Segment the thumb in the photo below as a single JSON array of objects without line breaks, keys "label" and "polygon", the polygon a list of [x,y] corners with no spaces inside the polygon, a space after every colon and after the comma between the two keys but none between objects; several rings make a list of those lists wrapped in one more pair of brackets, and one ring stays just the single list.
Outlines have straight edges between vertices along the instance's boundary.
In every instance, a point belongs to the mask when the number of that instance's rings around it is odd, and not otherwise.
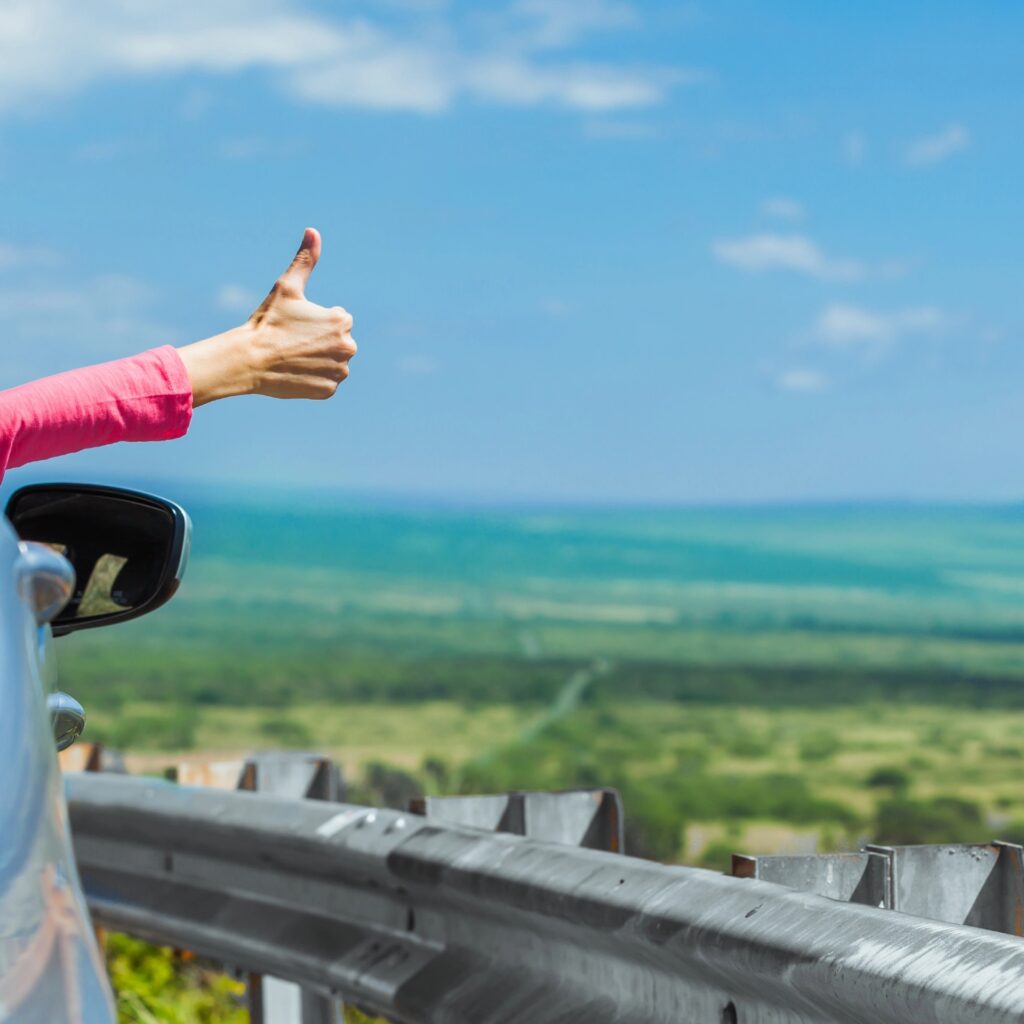
[{"label": "thumb", "polygon": [[319,232],[314,228],[308,226],[305,230],[302,242],[291,264],[282,276],[282,283],[288,283],[301,294],[311,274],[319,259],[321,251],[321,238]]}]

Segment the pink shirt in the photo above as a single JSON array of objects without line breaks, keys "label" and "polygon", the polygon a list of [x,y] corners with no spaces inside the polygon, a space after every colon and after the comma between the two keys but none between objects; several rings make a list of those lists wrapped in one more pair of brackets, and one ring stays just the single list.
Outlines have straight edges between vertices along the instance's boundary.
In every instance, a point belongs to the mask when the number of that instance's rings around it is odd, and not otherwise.
[{"label": "pink shirt", "polygon": [[174,346],[165,346],[136,356],[56,375],[0,392],[0,481],[7,468],[120,441],[151,441],[177,438],[187,433],[192,413],[192,387],[185,367]]}]

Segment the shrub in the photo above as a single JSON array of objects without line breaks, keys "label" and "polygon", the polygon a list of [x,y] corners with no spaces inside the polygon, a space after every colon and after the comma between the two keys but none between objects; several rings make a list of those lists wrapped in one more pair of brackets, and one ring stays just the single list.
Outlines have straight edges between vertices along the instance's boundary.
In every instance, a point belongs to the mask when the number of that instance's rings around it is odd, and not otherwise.
[{"label": "shrub", "polygon": [[841,749],[841,742],[834,734],[827,732],[819,732],[808,735],[801,740],[798,749],[801,760],[808,762],[818,762],[828,760]]},{"label": "shrub", "polygon": [[698,866],[725,873],[731,873],[732,855],[736,850],[737,844],[726,839],[720,839],[709,843],[700,856]]},{"label": "shrub", "polygon": [[683,820],[678,804],[664,788],[640,784],[627,784],[621,791],[625,813],[625,852],[631,856],[666,862],[675,860],[682,847],[685,835]]},{"label": "shrub", "polygon": [[422,765],[422,772],[432,783],[439,793],[444,793],[449,789],[451,777],[449,767],[442,759],[435,757],[426,757]]},{"label": "shrub", "polygon": [[292,718],[284,717],[265,718],[260,724],[259,729],[263,737],[283,747],[296,748],[305,748],[312,745],[312,737],[310,731],[303,723]]},{"label": "shrub", "polygon": [[895,767],[880,767],[871,773],[866,780],[866,785],[871,788],[888,788],[902,792],[910,788],[911,780],[909,774],[901,768]]},{"label": "shrub", "polygon": [[884,844],[899,845],[928,843],[941,844],[983,841],[986,837],[987,828],[981,808],[973,802],[953,797],[939,797],[927,800],[913,800],[903,796],[880,802],[876,813],[875,830],[876,841]]},{"label": "shrub", "polygon": [[250,1018],[243,1005],[244,985],[195,962],[181,963],[170,949],[152,946],[121,934],[110,934],[107,939],[106,956],[108,971],[117,999],[118,1017],[121,1022],[159,1021],[163,1024],[246,1024]]},{"label": "shrub", "polygon": [[424,796],[423,787],[417,779],[405,771],[380,762],[372,762],[365,767],[364,776],[360,783],[352,788],[350,798],[352,802],[372,806],[380,806],[406,811],[411,800]]},{"label": "shrub", "polygon": [[766,757],[770,752],[771,747],[768,741],[763,737],[753,733],[740,731],[725,743],[726,749],[732,756],[745,759],[756,759]]},{"label": "shrub", "polygon": [[158,710],[125,713],[98,734],[91,735],[86,738],[105,741],[115,748],[125,750],[149,750],[170,751],[191,750],[195,745],[195,732],[198,721],[198,713],[195,708],[168,705]]},{"label": "shrub", "polygon": [[1020,845],[1024,845],[1024,821],[1020,820],[1016,820],[1008,825],[1001,827],[998,831],[998,837],[1004,841]]}]

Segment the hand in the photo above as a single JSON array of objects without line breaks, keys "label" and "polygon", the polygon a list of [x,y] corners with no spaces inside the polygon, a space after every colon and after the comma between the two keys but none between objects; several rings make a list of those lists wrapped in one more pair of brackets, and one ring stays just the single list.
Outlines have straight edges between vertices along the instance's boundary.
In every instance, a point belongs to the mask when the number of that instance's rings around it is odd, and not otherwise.
[{"label": "hand", "polygon": [[295,258],[245,325],[215,337],[178,349],[193,384],[193,406],[238,394],[260,394],[278,398],[330,399],[349,372],[349,362],[358,349],[351,336],[352,316],[341,307],[326,308],[307,301],[303,290],[320,256],[321,240],[318,231],[308,227]]}]

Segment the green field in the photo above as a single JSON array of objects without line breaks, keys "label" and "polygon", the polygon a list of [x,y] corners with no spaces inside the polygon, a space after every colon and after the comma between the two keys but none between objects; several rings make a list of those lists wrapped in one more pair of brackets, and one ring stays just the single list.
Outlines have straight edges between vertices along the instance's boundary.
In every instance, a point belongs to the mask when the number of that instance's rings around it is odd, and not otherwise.
[{"label": "green field", "polygon": [[[842,507],[674,510],[456,509],[344,504],[307,495],[289,505],[264,500],[232,505],[184,495],[195,521],[195,556],[182,593],[161,613],[128,626],[78,635],[61,646],[64,682],[90,709],[90,734],[125,750],[137,770],[156,770],[187,757],[229,756],[271,746],[327,751],[342,763],[358,797],[386,800],[372,780],[405,776],[396,792],[608,785],[621,787],[638,830],[634,849],[663,857],[707,862],[717,841],[777,848],[846,844],[880,836],[879,806],[887,802],[956,799],[962,820],[949,829],[982,837],[1024,821],[1024,808],[1009,781],[1024,749],[1017,739],[1024,719],[1024,510],[1013,507]],[[695,802],[681,779],[718,798]],[[870,782],[888,771],[899,784]]]},{"label": "green field", "polygon": [[[629,852],[722,870],[730,854],[854,848],[865,841],[959,841],[1024,838],[1024,798],[1015,779],[1024,761],[1024,509],[895,507],[651,511],[459,510],[356,505],[304,498],[301,513],[272,502],[225,505],[184,496],[195,518],[195,556],[182,592],[169,607],[140,622],[60,642],[64,685],[87,705],[90,736],[126,750],[133,771],[155,771],[188,758],[234,757],[259,748],[288,747],[322,750],[342,763],[354,800],[402,806],[416,794],[614,785],[624,797]],[[144,1020],[125,1004],[124,1020]]]}]

